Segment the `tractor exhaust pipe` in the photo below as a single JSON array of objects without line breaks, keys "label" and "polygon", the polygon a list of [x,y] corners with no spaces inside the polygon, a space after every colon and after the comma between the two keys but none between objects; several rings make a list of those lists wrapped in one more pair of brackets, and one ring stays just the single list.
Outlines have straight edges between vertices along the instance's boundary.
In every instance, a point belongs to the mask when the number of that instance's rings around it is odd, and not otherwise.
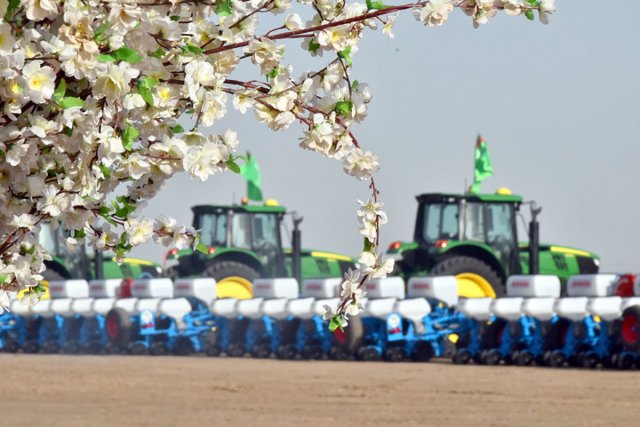
[{"label": "tractor exhaust pipe", "polygon": [[293,276],[297,281],[299,286],[302,287],[301,264],[301,237],[300,224],[304,218],[298,215],[294,211],[292,214],[293,223],[292,240],[292,270]]},{"label": "tractor exhaust pipe", "polygon": [[531,202],[531,220],[529,224],[529,274],[539,274],[539,223],[537,219],[542,210],[542,207],[536,207],[535,202]]},{"label": "tractor exhaust pipe", "polygon": [[103,259],[104,261],[103,252],[101,251],[96,251],[95,254],[94,261],[95,273],[94,278],[97,279],[103,279],[104,277],[104,264]]}]

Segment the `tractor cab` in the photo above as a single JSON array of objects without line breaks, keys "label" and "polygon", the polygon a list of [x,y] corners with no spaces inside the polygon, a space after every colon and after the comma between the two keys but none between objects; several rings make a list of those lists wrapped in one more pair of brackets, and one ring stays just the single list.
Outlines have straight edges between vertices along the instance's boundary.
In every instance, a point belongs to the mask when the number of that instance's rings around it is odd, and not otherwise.
[{"label": "tractor cab", "polygon": [[193,225],[200,233],[200,240],[208,249],[209,254],[213,254],[220,248],[232,248],[253,253],[258,258],[264,269],[264,274],[273,277],[284,272],[282,243],[280,230],[286,210],[278,206],[231,206],[227,207],[206,205],[192,207],[194,216]]},{"label": "tractor cab", "polygon": [[503,267],[507,275],[520,274],[519,253],[516,224],[516,214],[522,200],[520,196],[502,195],[477,195],[473,194],[459,195],[435,194],[424,194],[417,197],[419,205],[414,237],[416,242],[433,254],[440,253],[465,245],[473,247],[476,252],[495,256]]}]

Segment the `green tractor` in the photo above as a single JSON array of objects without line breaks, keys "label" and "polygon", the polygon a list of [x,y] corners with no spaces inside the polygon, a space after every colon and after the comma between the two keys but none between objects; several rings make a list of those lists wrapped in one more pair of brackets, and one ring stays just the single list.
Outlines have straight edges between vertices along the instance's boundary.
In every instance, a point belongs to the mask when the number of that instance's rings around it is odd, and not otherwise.
[{"label": "green tractor", "polygon": [[[500,189],[497,194],[445,194],[435,193],[423,194],[416,197],[419,204],[413,242],[393,242],[386,253],[396,260],[396,272],[406,278],[425,274],[440,275],[453,275],[457,277],[460,295],[466,297],[496,297],[504,294],[507,276],[518,274],[550,274],[559,276],[563,284],[571,275],[597,273],[600,261],[596,255],[587,251],[556,245],[540,244],[537,217],[541,211],[533,202],[523,202],[522,196],[512,195],[507,189]],[[516,218],[523,203],[531,206],[531,220],[529,224],[529,243],[518,243]]]},{"label": "green tractor", "polygon": [[[180,250],[174,248],[167,253],[166,262],[174,264],[166,268],[165,273],[168,277],[211,277],[217,280],[217,297],[251,298],[253,294],[252,281],[259,277],[295,277],[299,281],[310,278],[340,277],[355,262],[353,258],[333,253],[300,249],[301,236],[299,225],[302,220],[295,212],[288,213],[285,208],[272,201],[268,201],[263,205],[245,205],[224,206],[200,205],[192,208],[194,216],[193,225],[200,232],[201,242],[201,250],[184,249]],[[281,232],[286,215],[290,215],[293,221],[293,228],[291,241],[292,249],[283,249],[283,245]]]},{"label": "green tractor", "polygon": [[100,252],[96,252],[84,245],[80,245],[70,248],[65,245],[65,234],[61,226],[54,230],[49,224],[43,224],[38,235],[39,243],[52,255],[52,260],[44,262],[47,268],[43,274],[45,281],[69,279],[99,279],[124,278],[157,277],[162,274],[162,269],[158,264],[145,260],[126,257],[120,265],[111,257]]}]

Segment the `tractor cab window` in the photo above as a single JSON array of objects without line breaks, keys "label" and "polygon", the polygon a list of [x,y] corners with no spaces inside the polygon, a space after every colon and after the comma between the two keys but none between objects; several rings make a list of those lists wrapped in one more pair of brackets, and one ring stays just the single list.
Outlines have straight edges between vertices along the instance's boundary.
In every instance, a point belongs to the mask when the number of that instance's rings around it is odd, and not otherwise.
[{"label": "tractor cab window", "polygon": [[231,235],[232,241],[232,247],[252,249],[251,228],[251,215],[244,213],[235,213],[232,218],[232,231]]},{"label": "tractor cab window", "polygon": [[253,219],[254,242],[256,249],[267,247],[278,248],[279,246],[278,232],[279,228],[277,217],[273,214],[254,214]]},{"label": "tractor cab window", "polygon": [[[65,267],[72,277],[86,277],[84,272],[86,269],[87,255],[84,244],[79,244],[74,246],[66,245],[64,240],[71,235],[59,226],[54,230],[49,223],[44,223],[41,227],[38,237],[39,243],[53,256],[63,263]],[[92,248],[90,254],[94,254]]]},{"label": "tractor cab window", "polygon": [[514,215],[512,206],[508,204],[489,204],[488,207],[487,227],[488,241],[490,243],[500,240],[511,243],[515,243],[514,232],[513,233]]},{"label": "tractor cab window", "polygon": [[46,223],[41,226],[41,228],[38,237],[39,244],[43,246],[44,248],[49,254],[58,256],[60,252],[58,246],[59,242],[56,231],[51,228],[50,224]]},{"label": "tractor cab window", "polygon": [[518,263],[518,255],[517,240],[514,231],[515,214],[514,213],[513,205],[509,204],[501,204],[496,203],[487,205],[487,242],[494,250],[502,263],[510,266],[511,271],[516,271]]},{"label": "tractor cab window", "polygon": [[423,213],[424,217],[423,238],[428,242],[434,242],[438,240],[442,240],[457,239],[458,233],[458,204],[432,203],[425,206]]},{"label": "tractor cab window", "polygon": [[481,203],[467,203],[465,209],[464,232],[464,240],[482,242],[486,242],[485,233],[484,208],[485,205]]},{"label": "tractor cab window", "polygon": [[227,217],[225,213],[211,213],[209,214],[202,214],[199,219],[198,226],[200,230],[201,240],[203,244],[211,247],[222,246],[226,246],[227,236],[226,226],[227,224]]}]

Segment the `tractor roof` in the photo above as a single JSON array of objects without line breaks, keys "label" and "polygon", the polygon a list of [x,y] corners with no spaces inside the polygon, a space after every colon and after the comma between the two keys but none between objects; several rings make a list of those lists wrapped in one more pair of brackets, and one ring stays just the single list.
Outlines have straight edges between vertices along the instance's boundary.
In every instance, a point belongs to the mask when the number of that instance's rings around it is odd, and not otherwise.
[{"label": "tractor roof", "polygon": [[464,199],[471,202],[482,202],[505,203],[522,203],[523,200],[521,196],[515,195],[491,194],[477,194],[473,193],[459,194],[433,193],[427,193],[416,196],[416,199],[420,202],[447,202],[452,203]]},{"label": "tractor roof", "polygon": [[237,212],[256,213],[286,213],[286,208],[282,206],[246,205],[199,205],[191,207],[194,213],[221,213],[229,211]]}]

